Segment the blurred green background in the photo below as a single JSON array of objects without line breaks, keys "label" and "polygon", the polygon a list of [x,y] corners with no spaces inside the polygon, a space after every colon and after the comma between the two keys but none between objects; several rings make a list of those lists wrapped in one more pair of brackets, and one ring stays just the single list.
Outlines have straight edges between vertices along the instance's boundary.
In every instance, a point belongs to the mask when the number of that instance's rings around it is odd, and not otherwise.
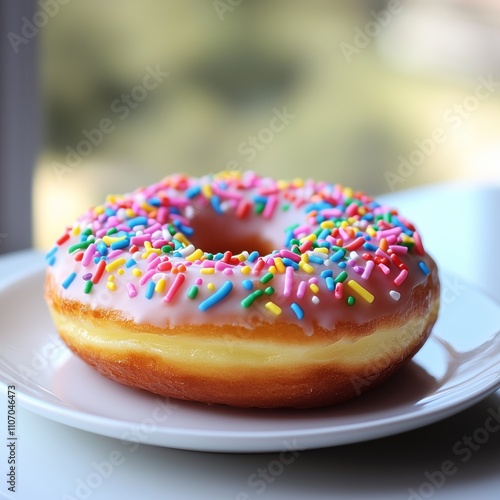
[{"label": "blurred green background", "polygon": [[143,0],[73,0],[61,5],[44,28],[41,37],[42,94],[44,106],[44,149],[37,166],[34,186],[36,247],[48,247],[63,227],[89,206],[100,203],[108,192],[126,192],[179,170],[195,176],[231,168],[250,169],[280,178],[308,177],[340,183],[375,194],[456,178],[498,180],[500,156],[500,92],[495,85],[500,79],[499,11],[494,1],[387,1]]}]

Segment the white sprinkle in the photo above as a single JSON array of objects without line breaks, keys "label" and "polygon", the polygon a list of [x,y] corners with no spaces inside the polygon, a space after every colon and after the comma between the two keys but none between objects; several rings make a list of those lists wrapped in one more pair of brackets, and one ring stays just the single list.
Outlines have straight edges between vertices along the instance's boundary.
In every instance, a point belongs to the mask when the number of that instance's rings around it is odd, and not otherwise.
[{"label": "white sprinkle", "polygon": [[360,256],[359,255],[356,251],[352,251],[351,253],[350,251],[350,258],[352,259],[356,259]]},{"label": "white sprinkle", "polygon": [[314,295],[311,300],[312,300],[313,303],[317,305],[318,304],[320,303],[320,300],[317,295]]},{"label": "white sprinkle", "polygon": [[389,293],[392,299],[396,300],[394,301],[399,301],[401,294],[399,292],[392,290]]}]

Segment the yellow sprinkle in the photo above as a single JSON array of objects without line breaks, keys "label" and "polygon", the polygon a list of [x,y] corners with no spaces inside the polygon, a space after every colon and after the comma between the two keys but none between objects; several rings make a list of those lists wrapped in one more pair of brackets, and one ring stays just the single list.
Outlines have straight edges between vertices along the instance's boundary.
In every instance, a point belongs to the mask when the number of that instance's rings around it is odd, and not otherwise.
[{"label": "yellow sprinkle", "polygon": [[117,269],[119,270],[117,271],[119,275],[123,275],[125,272],[126,271],[122,268],[119,268],[121,269]]},{"label": "yellow sprinkle", "polygon": [[316,283],[315,285],[314,283],[310,285],[310,288],[313,293],[317,294],[319,292],[319,288]]},{"label": "yellow sprinkle", "polygon": [[72,234],[75,235],[79,235],[80,233],[80,227],[77,225],[73,227]]},{"label": "yellow sprinkle", "polygon": [[359,207],[358,208],[358,214],[361,216],[366,214],[366,208],[362,206],[361,206]]},{"label": "yellow sprinkle", "polygon": [[120,258],[108,264],[105,269],[106,269],[107,272],[110,272],[118,268],[126,263],[126,259],[124,258]]},{"label": "yellow sprinkle", "polygon": [[319,247],[315,249],[314,248],[314,252],[325,253],[323,254],[328,254],[328,249],[324,247]]},{"label": "yellow sprinkle", "polygon": [[277,273],[277,269],[275,265],[269,267],[269,272],[274,275],[275,274]]},{"label": "yellow sprinkle", "polygon": [[129,218],[133,218],[137,215],[136,214],[131,208],[127,208],[125,212],[126,216]]},{"label": "yellow sprinkle", "polygon": [[371,304],[374,300],[374,296],[357,282],[353,280],[349,280],[351,281],[348,281],[348,285],[356,292],[366,301]]},{"label": "yellow sprinkle", "polygon": [[236,256],[236,257],[240,262],[244,262],[246,260],[247,256],[246,256],[242,253]]},{"label": "yellow sprinkle", "polygon": [[114,275],[111,275],[108,277],[108,281],[113,282],[115,281],[115,279]]},{"label": "yellow sprinkle", "polygon": [[185,245],[186,247],[190,245],[190,243],[189,241],[182,233],[178,232],[173,237]]},{"label": "yellow sprinkle", "polygon": [[208,184],[204,184],[202,187],[202,191],[205,197],[207,198],[211,198],[212,196],[212,189],[210,185]]},{"label": "yellow sprinkle", "polygon": [[314,272],[314,267],[309,264],[303,261],[302,261],[300,262],[299,263],[299,267],[305,272],[310,274]]},{"label": "yellow sprinkle", "polygon": [[277,316],[281,314],[282,313],[282,309],[274,303],[270,301],[265,304],[265,308],[275,315]]},{"label": "yellow sprinkle", "polygon": [[115,203],[117,199],[117,196],[115,195],[110,194],[106,196],[106,201],[110,203]]},{"label": "yellow sprinkle", "polygon": [[293,184],[297,187],[303,187],[304,185],[304,180],[300,178],[297,178],[293,179]]},{"label": "yellow sprinkle", "polygon": [[140,206],[142,206],[140,207],[146,211],[146,212],[150,212],[156,208],[157,207],[154,207],[145,202],[142,202]]},{"label": "yellow sprinkle", "polygon": [[132,270],[132,274],[137,277],[143,276],[142,275],[142,271],[140,270],[141,269],[135,268]]},{"label": "yellow sprinkle", "polygon": [[152,245],[150,241],[144,241],[144,247],[147,249],[151,249],[152,247]]},{"label": "yellow sprinkle", "polygon": [[157,292],[161,293],[165,290],[166,284],[166,280],[163,278],[161,278],[156,284],[155,288],[155,292]]},{"label": "yellow sprinkle", "polygon": [[330,229],[334,228],[334,224],[333,221],[323,221],[320,226],[323,229]]},{"label": "yellow sprinkle", "polygon": [[215,286],[213,283],[208,283],[207,285],[207,289],[209,289],[211,291],[215,290],[216,287]]},{"label": "yellow sprinkle", "polygon": [[108,281],[106,285],[109,290],[114,291],[116,290],[116,284],[114,282]]},{"label": "yellow sprinkle", "polygon": [[354,193],[352,189],[347,187],[345,188],[344,189],[344,194],[346,198],[352,198],[352,197]]},{"label": "yellow sprinkle", "polygon": [[246,275],[250,273],[251,272],[251,268],[249,266],[245,266],[241,268],[241,273]]},{"label": "yellow sprinkle", "polygon": [[186,260],[189,261],[193,262],[200,259],[204,254],[202,250],[200,249],[196,249],[192,254],[186,257]]},{"label": "yellow sprinkle", "polygon": [[350,217],[346,220],[348,220],[349,224],[354,224],[357,220],[357,219],[353,217]]},{"label": "yellow sprinkle", "polygon": [[314,242],[316,241],[317,237],[313,232],[312,234],[311,234],[300,239],[300,241],[301,243],[307,240]]},{"label": "yellow sprinkle", "polygon": [[113,242],[117,242],[125,239],[125,236],[117,237],[107,236],[103,236],[102,241],[108,246],[110,246]]},{"label": "yellow sprinkle", "polygon": [[309,261],[309,255],[306,253],[305,253],[301,255],[301,261],[305,263],[308,263]]},{"label": "yellow sprinkle", "polygon": [[96,215],[100,215],[104,213],[105,209],[103,206],[97,206],[94,208],[94,212]]},{"label": "yellow sprinkle", "polygon": [[349,226],[349,222],[345,221],[342,221],[340,225],[340,227],[342,227],[344,229],[348,227]]},{"label": "yellow sprinkle", "polygon": [[202,268],[200,271],[201,274],[214,274],[215,272],[215,268]]},{"label": "yellow sprinkle", "polygon": [[372,236],[370,237],[375,237],[377,233],[376,232],[372,226],[368,226],[366,230],[368,235]]},{"label": "yellow sprinkle", "polygon": [[274,262],[276,269],[278,273],[285,273],[286,268],[282,261],[281,257],[276,257],[278,258],[274,258]]}]

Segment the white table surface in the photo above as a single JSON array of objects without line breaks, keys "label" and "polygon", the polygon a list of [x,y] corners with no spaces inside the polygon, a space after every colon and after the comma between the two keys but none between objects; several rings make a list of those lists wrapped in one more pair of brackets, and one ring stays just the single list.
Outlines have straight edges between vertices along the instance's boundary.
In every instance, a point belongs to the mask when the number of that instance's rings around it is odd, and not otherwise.
[{"label": "white table surface", "polygon": [[[473,442],[467,454],[457,454],[454,446],[484,426],[490,411],[500,412],[500,391],[497,392],[471,408],[443,421],[407,433],[363,443],[299,452],[298,456],[280,469],[276,464],[280,454],[220,454],[185,451],[151,446],[146,443],[133,448],[131,444],[71,428],[36,415],[18,405],[17,425],[18,441],[17,493],[6,496],[7,451],[0,453],[0,497],[24,500],[71,499],[187,499],[288,499],[417,499],[421,498],[483,500],[500,498],[500,431],[489,432],[487,441],[480,446]],[[420,227],[426,245],[442,268],[451,270],[460,277],[481,287],[500,301],[500,233],[493,217],[500,215],[500,186],[468,185],[461,183],[433,186],[384,197]],[[83,483],[96,478],[94,466],[108,460],[120,452],[121,461],[96,488],[81,487]],[[23,257],[24,252],[0,257],[0,281],[12,278],[16,260]],[[465,244],[454,246],[451,242],[453,234],[468,224],[476,228]],[[6,440],[6,399],[3,393],[0,397],[0,432],[2,449]],[[455,473],[448,475],[439,472],[451,460],[455,466]],[[487,261],[484,257],[487,253],[497,255]],[[281,473],[272,476],[269,470]],[[458,284],[449,283],[444,286],[452,287]],[[449,237],[441,235],[446,230]]]}]

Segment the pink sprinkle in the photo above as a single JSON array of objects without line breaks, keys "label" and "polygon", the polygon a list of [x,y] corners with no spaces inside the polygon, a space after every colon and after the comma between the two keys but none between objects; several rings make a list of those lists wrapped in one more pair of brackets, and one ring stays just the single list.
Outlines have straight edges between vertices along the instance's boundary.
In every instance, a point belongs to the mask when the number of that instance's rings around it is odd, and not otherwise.
[{"label": "pink sprinkle", "polygon": [[309,234],[311,233],[310,228],[308,225],[302,225],[293,230],[293,233],[295,238],[300,234],[304,233],[305,234]]},{"label": "pink sprinkle", "polygon": [[152,247],[156,249],[156,248],[160,248],[164,246],[165,245],[169,244],[169,241],[168,241],[164,239],[157,239],[159,240],[155,240],[152,244]]},{"label": "pink sprinkle", "polygon": [[127,286],[128,295],[132,298],[134,298],[136,295],[137,297],[137,291],[135,285],[132,283],[128,283]]},{"label": "pink sprinkle", "polygon": [[162,224],[166,224],[168,220],[168,216],[169,212],[167,208],[167,207],[162,206],[158,208],[156,219]]},{"label": "pink sprinkle", "polygon": [[275,210],[278,203],[278,199],[276,195],[270,195],[267,200],[266,205],[262,214],[263,218],[266,219],[270,219],[272,216]]},{"label": "pink sprinkle", "polygon": [[142,234],[144,235],[135,236],[131,238],[131,244],[134,245],[141,245],[146,241],[151,241],[151,236],[148,234]]},{"label": "pink sprinkle", "polygon": [[357,265],[353,267],[354,272],[355,272],[360,275],[362,275],[364,272],[364,268],[361,266],[357,266]]},{"label": "pink sprinkle", "polygon": [[87,267],[91,262],[96,250],[96,245],[93,243],[89,245],[85,251],[82,259],[82,263],[83,267]]},{"label": "pink sprinkle", "polygon": [[406,254],[408,251],[408,247],[399,245],[391,245],[389,248],[393,253],[398,254]]},{"label": "pink sprinkle", "polygon": [[215,261],[210,260],[206,259],[208,260],[204,260],[202,266],[204,268],[214,268],[215,266]]},{"label": "pink sprinkle", "polygon": [[378,248],[375,253],[377,256],[386,258],[386,259],[390,260],[390,256],[385,252],[382,249]]},{"label": "pink sprinkle", "polygon": [[108,229],[107,228],[103,228],[96,231],[96,238],[101,238],[107,234]]},{"label": "pink sprinkle", "polygon": [[390,246],[396,243],[398,238],[394,235],[391,235],[385,238]]},{"label": "pink sprinkle", "polygon": [[349,234],[344,228],[340,227],[339,230],[341,236],[344,241],[349,240],[351,238]]},{"label": "pink sprinkle", "polygon": [[396,237],[400,235],[402,231],[402,227],[395,227],[390,229],[379,231],[377,234],[377,238],[381,238],[379,239],[386,238],[386,239],[390,236],[396,236]]},{"label": "pink sprinkle", "polygon": [[357,214],[358,212],[358,205],[354,202],[352,202],[346,209],[346,215],[350,217],[351,217]]},{"label": "pink sprinkle", "polygon": [[339,282],[340,283],[337,283],[335,288],[335,292],[334,294],[336,299],[341,299],[343,295],[343,290],[344,286],[343,283]]},{"label": "pink sprinkle", "polygon": [[150,270],[142,276],[139,282],[139,283],[141,286],[148,282],[151,277],[156,273],[156,269],[152,269]]},{"label": "pink sprinkle", "polygon": [[281,251],[280,249],[280,256],[283,258],[287,258],[297,263],[300,262],[301,258],[301,257],[293,252],[286,249],[282,249]]},{"label": "pink sprinkle", "polygon": [[408,275],[408,271],[406,269],[402,269],[398,276],[394,279],[394,281],[395,285],[399,286],[400,285],[404,282]]},{"label": "pink sprinkle", "polygon": [[216,271],[222,271],[233,267],[232,265],[228,264],[225,262],[220,261],[216,261],[215,266]]},{"label": "pink sprinkle", "polygon": [[385,264],[381,263],[379,264],[378,265],[379,269],[386,275],[388,275],[390,272],[390,270]]},{"label": "pink sprinkle", "polygon": [[419,234],[416,230],[413,235],[414,240],[415,242],[415,246],[416,250],[419,255],[424,255],[425,253],[420,235]]},{"label": "pink sprinkle", "polygon": [[[147,269],[148,271],[152,269],[156,269],[160,263],[161,261],[160,257],[157,257],[157,256],[148,264]],[[154,255],[156,254],[152,254],[150,255]]]},{"label": "pink sprinkle", "polygon": [[296,294],[298,298],[303,298],[304,295],[307,287],[307,283],[305,281],[301,281],[299,284],[297,292],[297,294]]},{"label": "pink sprinkle", "polygon": [[144,230],[144,233],[147,234],[151,234],[158,230],[161,230],[162,228],[161,224],[157,223],[156,223]]},{"label": "pink sprinkle", "polygon": [[183,274],[177,274],[175,279],[173,283],[165,296],[163,300],[167,303],[171,302],[171,301],[185,280],[185,275]]},{"label": "pink sprinkle", "polygon": [[108,259],[108,261],[111,260],[120,255],[123,254],[123,250],[122,249],[118,249],[111,252],[107,255]]},{"label": "pink sprinkle", "polygon": [[292,266],[287,266],[285,272],[284,291],[283,293],[285,297],[289,297],[291,295],[293,283],[294,270]]},{"label": "pink sprinkle", "polygon": [[374,261],[370,260],[369,259],[366,263],[366,266],[364,271],[362,275],[361,276],[363,279],[368,280],[370,277],[375,265]]},{"label": "pink sprinkle", "polygon": [[308,281],[309,284],[317,284],[318,282],[318,278],[316,277],[311,277]]},{"label": "pink sprinkle", "polygon": [[320,212],[325,218],[337,218],[342,216],[343,214],[341,210],[334,208],[330,209],[325,209]]},{"label": "pink sprinkle", "polygon": [[230,268],[225,268],[223,272],[224,274],[230,276],[228,275],[233,275],[233,270]]},{"label": "pink sprinkle", "polygon": [[203,284],[203,280],[202,278],[198,278],[195,280],[195,284],[199,286]]}]

